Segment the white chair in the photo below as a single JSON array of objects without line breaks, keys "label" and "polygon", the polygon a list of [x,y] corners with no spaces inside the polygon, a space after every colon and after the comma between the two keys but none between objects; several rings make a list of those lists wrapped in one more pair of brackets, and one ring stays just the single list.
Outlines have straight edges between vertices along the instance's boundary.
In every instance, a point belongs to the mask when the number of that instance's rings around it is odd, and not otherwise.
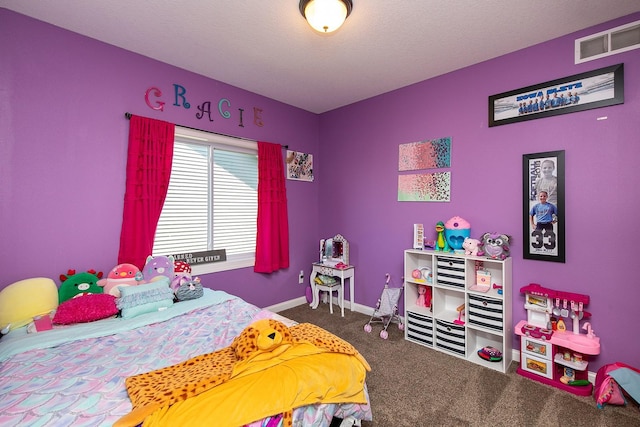
[{"label": "white chair", "polygon": [[[315,292],[318,293],[322,291],[328,292],[328,295],[330,307],[330,313],[333,314],[333,293],[337,291],[338,304],[341,309],[341,316],[344,317],[344,285],[342,281],[336,281],[335,283],[327,284],[316,284],[315,288]],[[320,297],[315,297],[318,299]]]}]

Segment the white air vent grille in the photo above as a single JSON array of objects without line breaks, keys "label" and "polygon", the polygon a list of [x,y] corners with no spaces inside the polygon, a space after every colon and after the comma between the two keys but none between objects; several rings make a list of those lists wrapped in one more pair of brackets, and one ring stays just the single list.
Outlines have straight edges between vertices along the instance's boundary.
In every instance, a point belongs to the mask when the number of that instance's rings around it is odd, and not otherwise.
[{"label": "white air vent grille", "polygon": [[635,49],[640,48],[640,21],[636,21],[628,24],[613,28],[609,30],[594,34],[575,40],[575,62],[576,64],[596,59]]}]

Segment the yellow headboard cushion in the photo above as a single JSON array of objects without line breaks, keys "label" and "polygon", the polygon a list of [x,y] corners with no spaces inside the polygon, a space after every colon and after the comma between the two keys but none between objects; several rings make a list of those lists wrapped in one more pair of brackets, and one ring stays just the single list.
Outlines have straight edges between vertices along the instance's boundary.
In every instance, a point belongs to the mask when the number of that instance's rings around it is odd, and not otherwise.
[{"label": "yellow headboard cushion", "polygon": [[12,283],[0,291],[0,328],[4,328],[7,324],[11,324],[11,330],[28,324],[32,321],[34,316],[47,314],[54,310],[58,307],[58,290],[54,281],[48,278],[31,278]]}]

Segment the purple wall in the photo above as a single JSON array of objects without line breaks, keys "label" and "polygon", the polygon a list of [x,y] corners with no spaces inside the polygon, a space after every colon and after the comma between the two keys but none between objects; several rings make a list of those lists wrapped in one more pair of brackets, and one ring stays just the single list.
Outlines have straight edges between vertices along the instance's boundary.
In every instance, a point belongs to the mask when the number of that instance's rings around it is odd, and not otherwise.
[{"label": "purple wall", "polygon": [[[69,269],[84,270],[92,268],[106,272],[116,265],[123,205],[128,127],[125,111],[206,130],[289,145],[291,149],[317,154],[319,119],[316,115],[76,34],[0,8],[0,86],[2,95],[0,99],[0,228],[0,288],[21,279],[40,276],[51,277],[58,283],[58,276]],[[267,306],[304,295],[304,286],[298,285],[298,272],[303,268],[308,278],[310,262],[316,255],[319,216],[318,183],[288,181],[291,246],[290,269],[271,275],[254,274],[252,267],[201,277],[206,286],[229,291],[261,306]],[[227,120],[215,113],[213,122],[195,117],[197,105],[209,100],[216,107],[221,97],[230,100],[232,117]],[[156,111],[146,105],[144,97],[146,89],[156,86],[163,91],[164,112]],[[174,106],[173,84],[185,87],[190,109]],[[263,127],[253,124],[253,107],[262,108]],[[238,107],[244,109],[244,127],[239,127]]]},{"label": "purple wall", "polygon": [[[435,237],[434,223],[459,215],[472,223],[472,237],[478,237],[485,231],[501,231],[513,236],[513,305],[514,323],[526,318],[520,287],[533,282],[553,289],[590,294],[593,330],[602,340],[601,355],[588,368],[594,372],[600,364],[621,361],[640,367],[640,342],[635,327],[640,296],[635,241],[640,235],[637,214],[640,210],[638,159],[640,155],[640,51],[636,50],[580,65],[573,64],[574,39],[639,19],[640,13],[422,82],[324,114],[321,121],[321,164],[317,169],[321,200],[331,200],[331,206],[322,205],[320,231],[326,236],[340,231],[351,243],[351,261],[357,268],[356,302],[373,307],[383,287],[384,273],[390,272],[399,284],[403,266],[403,250],[412,246],[412,223],[424,223],[430,237]],[[625,70],[625,104],[490,128],[487,124],[488,96],[623,62]],[[522,154],[566,150],[566,263],[524,260],[522,254]],[[397,202],[398,144],[452,136],[451,203]],[[608,120],[596,121],[600,116],[607,116]]]},{"label": "purple wall", "polygon": [[[108,270],[116,264],[124,188],[128,122],[122,117],[125,111],[226,134],[287,144],[293,149],[314,154],[315,183],[288,181],[291,246],[291,269],[271,275],[256,275],[249,268],[204,276],[204,285],[232,292],[262,307],[302,296],[304,287],[297,284],[297,274],[302,268],[308,278],[310,262],[317,258],[317,239],[342,232],[351,244],[351,261],[357,268],[356,303],[374,307],[387,271],[400,283],[404,250],[412,245],[412,223],[434,224],[458,214],[471,222],[474,236],[486,231],[503,231],[514,236],[514,322],[525,317],[520,287],[533,281],[560,290],[590,294],[593,329],[602,339],[602,353],[588,369],[595,371],[601,364],[621,361],[640,367],[640,344],[632,327],[640,290],[634,269],[633,239],[623,240],[616,235],[640,236],[635,214],[640,208],[637,186],[640,125],[640,57],[638,50],[575,66],[573,62],[574,38],[640,19],[640,13],[495,59],[318,116],[248,92],[45,24],[0,8],[0,89],[0,265],[2,273],[0,288],[23,278],[41,276],[56,278],[69,268]],[[625,66],[625,104],[497,127],[487,128],[487,99],[490,95],[622,62]],[[552,150],[566,150],[566,264],[523,260],[521,242],[521,155]],[[397,202],[397,164],[399,143],[452,136],[452,199],[450,203]],[[223,97],[231,100],[232,119],[214,116],[214,122],[195,119],[195,106],[207,100],[215,104]],[[144,102],[144,91],[153,85],[162,89],[165,112],[152,111]],[[173,106],[173,83],[185,86],[192,109]],[[253,125],[250,113],[254,106],[263,109],[263,128]],[[236,108],[245,108],[244,128],[238,127]],[[622,233],[611,230],[616,225],[624,226]]]}]

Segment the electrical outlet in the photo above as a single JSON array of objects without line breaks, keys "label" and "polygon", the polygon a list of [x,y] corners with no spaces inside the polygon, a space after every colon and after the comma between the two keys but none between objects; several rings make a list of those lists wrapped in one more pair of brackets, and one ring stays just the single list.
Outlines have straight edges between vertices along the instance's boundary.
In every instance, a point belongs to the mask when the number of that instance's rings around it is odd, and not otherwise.
[{"label": "electrical outlet", "polygon": [[299,274],[299,284],[303,284],[304,282],[304,272],[302,269]]}]

